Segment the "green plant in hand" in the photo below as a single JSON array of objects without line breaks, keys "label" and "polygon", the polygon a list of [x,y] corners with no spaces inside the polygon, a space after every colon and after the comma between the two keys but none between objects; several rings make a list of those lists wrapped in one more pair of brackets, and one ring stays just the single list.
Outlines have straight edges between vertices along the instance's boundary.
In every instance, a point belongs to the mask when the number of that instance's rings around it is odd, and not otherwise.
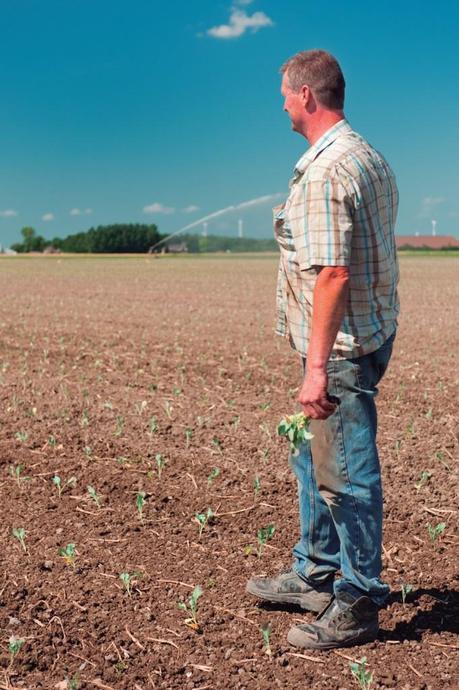
[{"label": "green plant in hand", "polygon": [[355,662],[350,663],[350,667],[352,675],[356,680],[359,686],[360,690],[371,690],[371,686],[373,681],[373,673],[367,670],[367,660],[365,656]]},{"label": "green plant in hand", "polygon": [[206,513],[196,513],[195,516],[199,526],[199,536],[200,538],[204,529],[214,516],[213,510],[208,506]]},{"label": "green plant in hand", "polygon": [[25,544],[26,530],[23,528],[13,528],[12,531],[12,535],[20,542],[22,549],[23,547],[24,552],[28,552]]},{"label": "green plant in hand", "polygon": [[269,524],[268,526],[260,528],[257,533],[258,541],[258,556],[261,557],[265,546],[267,542],[273,538],[275,531],[275,527],[273,524]]},{"label": "green plant in hand", "polygon": [[270,657],[272,656],[272,651],[270,645],[270,640],[272,629],[271,623],[261,625],[260,631],[261,630],[263,641],[265,653]]},{"label": "green plant in hand", "polygon": [[59,549],[58,553],[60,557],[62,557],[67,565],[73,568],[75,567],[75,563],[77,555],[74,543],[69,543],[64,547]]},{"label": "green plant in hand", "polygon": [[193,591],[188,600],[188,604],[182,601],[178,602],[178,608],[184,611],[189,614],[189,617],[185,619],[185,624],[192,628],[194,630],[199,630],[199,624],[197,618],[197,603],[202,594],[202,588],[197,584]]},{"label": "green plant in hand", "polygon": [[287,416],[279,423],[277,431],[278,435],[287,437],[290,444],[290,450],[292,454],[297,455],[301,444],[313,438],[313,434],[309,430],[309,418],[305,416],[303,412],[293,415]]}]

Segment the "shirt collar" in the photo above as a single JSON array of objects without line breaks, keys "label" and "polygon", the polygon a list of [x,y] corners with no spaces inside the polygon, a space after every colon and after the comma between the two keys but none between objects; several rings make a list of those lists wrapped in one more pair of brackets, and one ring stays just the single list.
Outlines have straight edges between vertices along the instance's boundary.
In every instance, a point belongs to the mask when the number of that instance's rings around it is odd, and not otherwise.
[{"label": "shirt collar", "polygon": [[342,119],[326,131],[301,157],[295,165],[293,181],[303,174],[307,168],[317,157],[320,153],[339,137],[352,131],[352,128],[346,119]]}]

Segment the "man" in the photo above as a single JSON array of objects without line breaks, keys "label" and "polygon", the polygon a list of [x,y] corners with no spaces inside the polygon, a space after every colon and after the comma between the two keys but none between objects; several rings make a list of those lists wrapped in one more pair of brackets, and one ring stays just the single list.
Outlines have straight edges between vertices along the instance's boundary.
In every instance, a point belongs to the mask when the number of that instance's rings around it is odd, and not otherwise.
[{"label": "man", "polygon": [[284,64],[281,93],[294,130],[306,138],[311,146],[297,163],[286,203],[275,210],[275,233],[281,252],[278,279],[278,334],[286,335],[302,359],[304,378],[298,397],[315,438],[301,446],[299,453],[289,458],[298,481],[301,537],[293,550],[294,562],[290,570],[272,578],[255,577],[248,581],[247,591],[266,601],[298,604],[304,609],[321,612],[316,622],[292,627],[287,638],[295,646],[321,650],[373,640],[378,634],[378,609],[386,599],[390,588],[381,581],[382,501],[380,469],[376,445],[377,418],[374,397],[390,358],[399,309],[397,292],[398,272],[394,235],[398,196],[394,175],[383,157],[351,128],[343,113],[345,81],[337,60],[324,50],[314,50],[297,53]]}]

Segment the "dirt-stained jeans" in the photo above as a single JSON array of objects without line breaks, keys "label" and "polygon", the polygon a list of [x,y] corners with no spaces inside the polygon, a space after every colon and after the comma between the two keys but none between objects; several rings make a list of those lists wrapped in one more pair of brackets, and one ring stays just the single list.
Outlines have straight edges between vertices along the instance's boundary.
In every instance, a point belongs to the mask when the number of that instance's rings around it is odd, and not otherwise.
[{"label": "dirt-stained jeans", "polygon": [[389,364],[395,332],[377,351],[359,358],[344,360],[330,359],[328,364],[329,394],[339,397],[340,403],[335,412],[325,421],[311,421],[310,429],[315,438],[301,446],[298,455],[290,455],[289,461],[298,483],[301,538],[293,549],[294,561],[293,568],[301,577],[312,583],[321,582],[340,570],[342,576],[334,582],[335,593],[346,590],[356,596],[367,595],[379,605],[383,605],[390,588],[380,580],[382,531],[382,490],[379,460],[376,446],[377,416],[374,398],[378,393],[377,385]]}]

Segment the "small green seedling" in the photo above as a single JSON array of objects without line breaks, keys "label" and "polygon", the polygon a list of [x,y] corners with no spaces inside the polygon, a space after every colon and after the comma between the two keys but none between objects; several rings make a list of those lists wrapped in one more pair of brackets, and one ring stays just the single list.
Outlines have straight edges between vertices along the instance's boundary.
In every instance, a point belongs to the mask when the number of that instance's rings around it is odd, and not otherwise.
[{"label": "small green seedling", "polygon": [[123,584],[128,596],[131,596],[132,590],[132,583],[141,577],[142,573],[136,571],[132,573],[125,572],[119,573],[119,577]]},{"label": "small green seedling", "polygon": [[12,477],[16,482],[19,488],[21,489],[21,482],[30,480],[30,476],[22,476],[24,468],[23,463],[18,465],[10,465],[9,472]]},{"label": "small green seedling", "polygon": [[267,624],[263,624],[260,629],[262,634],[263,641],[265,654],[267,654],[270,658],[272,655],[272,651],[270,645],[270,639],[272,631],[272,627],[271,622]]},{"label": "small green seedling", "polygon": [[214,467],[211,471],[207,478],[207,484],[210,486],[213,482],[220,474],[220,470],[218,467]]},{"label": "small green seedling", "polygon": [[166,461],[164,457],[159,453],[157,453],[155,457],[157,468],[158,479],[161,479],[162,472],[166,464]]},{"label": "small green seedling", "polygon": [[140,520],[143,520],[143,511],[145,504],[146,500],[145,502],[146,495],[145,491],[142,490],[137,493],[136,498],[136,506],[139,516]]},{"label": "small green seedling", "polygon": [[442,534],[446,527],[445,523],[441,522],[434,526],[433,528],[430,523],[428,524],[427,528],[429,536],[431,540],[431,541],[433,545],[441,534]]},{"label": "small green seedling", "polygon": [[411,584],[407,584],[403,583],[401,586],[401,596],[403,605],[405,605],[406,600],[408,595],[413,591],[413,587]]},{"label": "small green seedling", "polygon": [[259,529],[257,534],[258,540],[258,556],[261,557],[265,546],[267,542],[273,538],[275,531],[275,526],[272,524]]},{"label": "small green seedling", "polygon": [[417,491],[418,490],[419,491],[430,479],[432,477],[432,473],[428,471],[423,471],[420,476],[420,478],[418,482],[414,485]]},{"label": "small green seedling", "polygon": [[253,481],[253,485],[255,497],[258,494],[261,488],[261,483],[259,478],[258,475],[256,475]]},{"label": "small green seedling", "polygon": [[149,421],[149,429],[148,433],[151,437],[158,430],[158,426],[156,417],[152,416]]},{"label": "small green seedling", "polygon": [[20,542],[22,549],[23,547],[24,552],[28,552],[25,544],[26,530],[23,528],[13,528],[12,531],[12,535]]},{"label": "small green seedling", "polygon": [[63,486],[62,481],[58,475],[53,475],[52,482],[57,489],[59,500],[61,497],[62,493],[67,486],[75,487],[77,481],[75,476],[70,477]]},{"label": "small green seedling", "polygon": [[214,516],[213,510],[208,506],[206,513],[195,513],[195,517],[198,523],[199,527],[199,536],[200,538],[204,529]]},{"label": "small green seedling", "polygon": [[294,415],[287,416],[279,423],[277,431],[279,436],[285,436],[288,438],[290,446],[290,450],[293,455],[298,455],[301,444],[313,438],[313,434],[309,430],[309,418],[307,417],[302,412]]},{"label": "small green seedling", "polygon": [[67,682],[69,690],[78,690],[79,686],[79,680],[78,675],[76,675],[71,678],[66,680],[68,681]]},{"label": "small green seedling", "polygon": [[67,565],[73,568],[75,567],[75,563],[77,555],[74,543],[68,543],[64,548],[60,548],[58,552],[59,556],[63,558],[66,564]]},{"label": "small green seedling", "polygon": [[350,667],[352,675],[356,680],[359,686],[360,690],[371,690],[371,686],[373,681],[373,673],[367,670],[367,660],[365,656],[355,662],[350,663]]},{"label": "small green seedling", "polygon": [[193,435],[193,430],[190,428],[186,428],[185,431],[185,440],[186,448],[188,449],[190,445],[191,440]]},{"label": "small green seedling", "polygon": [[169,400],[166,400],[163,407],[166,414],[169,419],[173,419],[172,418],[173,407]]},{"label": "small green seedling", "polygon": [[202,588],[197,584],[193,591],[188,600],[188,604],[182,601],[178,602],[178,608],[190,614],[190,616],[185,620],[185,624],[192,628],[194,630],[199,630],[199,624],[197,618],[197,603],[202,594]]},{"label": "small green seedling", "polygon": [[19,638],[15,636],[12,636],[9,638],[8,649],[10,656],[10,668],[13,663],[15,658],[21,649],[25,641],[23,638]]},{"label": "small green seedling", "polygon": [[28,432],[22,431],[16,432],[15,437],[15,438],[21,442],[25,443],[28,439],[29,435]]},{"label": "small green seedling", "polygon": [[122,435],[124,426],[124,417],[119,415],[116,418],[116,425],[115,430],[112,434],[116,437],[120,437]]},{"label": "small green seedling", "polygon": [[90,485],[87,485],[87,491],[90,497],[95,503],[98,508],[101,508],[101,498],[94,487]]}]

